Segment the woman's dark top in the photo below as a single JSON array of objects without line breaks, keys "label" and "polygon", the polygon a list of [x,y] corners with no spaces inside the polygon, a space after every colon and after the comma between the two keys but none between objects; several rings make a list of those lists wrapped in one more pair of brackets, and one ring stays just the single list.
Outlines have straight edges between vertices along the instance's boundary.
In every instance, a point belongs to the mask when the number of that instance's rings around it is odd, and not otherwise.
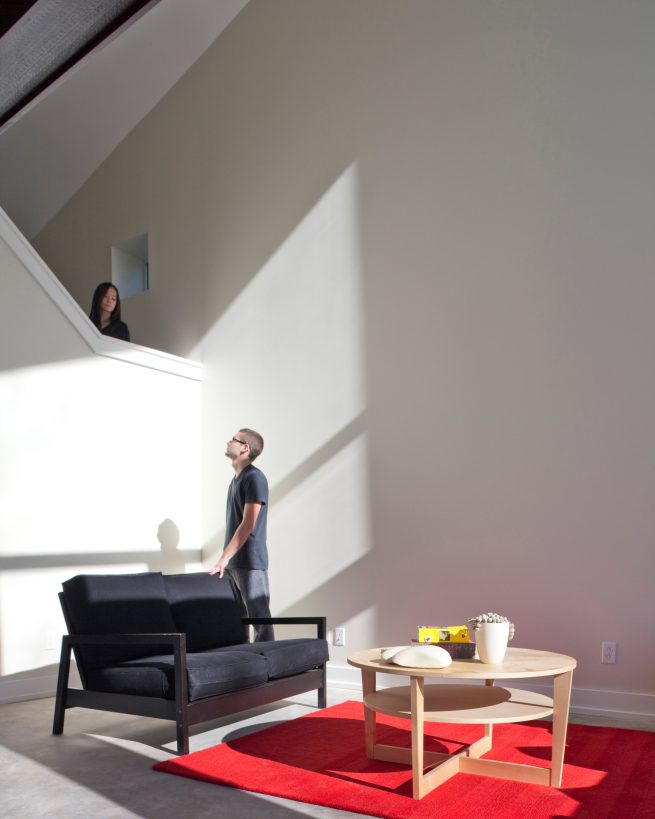
[{"label": "woman's dark top", "polygon": [[115,320],[108,324],[105,328],[100,329],[100,332],[104,335],[119,339],[126,341],[130,341],[130,335],[128,327],[123,321]]}]

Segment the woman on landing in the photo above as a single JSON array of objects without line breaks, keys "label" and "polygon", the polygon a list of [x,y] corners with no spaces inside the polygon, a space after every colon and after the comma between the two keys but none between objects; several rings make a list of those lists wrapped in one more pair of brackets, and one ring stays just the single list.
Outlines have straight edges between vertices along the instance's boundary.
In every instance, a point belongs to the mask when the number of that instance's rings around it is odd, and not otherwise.
[{"label": "woman on landing", "polygon": [[121,319],[120,298],[116,287],[111,282],[103,282],[97,286],[93,296],[90,319],[103,335],[108,336],[130,342],[130,335],[128,327]]}]

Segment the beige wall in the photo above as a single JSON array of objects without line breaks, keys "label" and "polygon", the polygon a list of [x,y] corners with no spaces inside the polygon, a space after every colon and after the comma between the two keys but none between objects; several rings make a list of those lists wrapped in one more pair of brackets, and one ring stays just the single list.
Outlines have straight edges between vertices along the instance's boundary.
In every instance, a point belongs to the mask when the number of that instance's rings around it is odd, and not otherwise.
[{"label": "beige wall", "polygon": [[[348,630],[348,648],[409,640],[417,623],[458,622],[489,608],[507,614],[517,624],[517,644],[559,650],[579,658],[576,686],[582,704],[655,712],[650,619],[654,526],[652,420],[655,414],[652,240],[655,53],[650,46],[655,6],[634,0],[443,2],[432,0],[252,0],[231,26],[38,237],[37,246],[79,302],[85,305],[96,281],[106,276],[111,243],[148,230],[153,290],[124,305],[135,341],[203,359],[204,542],[209,560],[220,544],[225,485],[231,476],[222,456],[223,441],[242,423],[261,428],[268,442],[261,463],[273,485],[270,532],[274,611],[323,612]],[[600,665],[600,641],[619,641],[619,664]],[[333,648],[334,663],[344,665],[346,652]]]}]

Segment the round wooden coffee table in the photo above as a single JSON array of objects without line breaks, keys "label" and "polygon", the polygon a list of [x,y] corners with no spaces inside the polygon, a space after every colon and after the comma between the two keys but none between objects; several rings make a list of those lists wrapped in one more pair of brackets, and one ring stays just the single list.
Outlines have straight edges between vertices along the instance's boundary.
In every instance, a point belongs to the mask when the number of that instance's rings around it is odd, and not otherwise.
[{"label": "round wooden coffee table", "polygon": [[[573,670],[577,660],[565,655],[529,649],[509,648],[502,663],[493,665],[481,663],[478,659],[455,660],[445,669],[399,667],[382,659],[380,647],[358,652],[348,657],[348,663],[361,669],[364,707],[366,753],[369,758],[412,765],[414,799],[421,798],[458,772],[509,779],[559,787],[561,782]],[[550,768],[479,758],[492,748],[492,724],[545,718],[552,715],[552,756]],[[451,723],[482,724],[485,735],[458,753],[446,754],[424,751],[424,721]],[[411,749],[379,744],[376,740],[376,712],[411,720]],[[553,697],[493,684],[497,680],[522,679],[553,676]],[[409,685],[376,690],[376,677],[378,673],[409,677]],[[447,680],[475,680],[478,684],[445,684],[424,686],[426,677]],[[426,765],[431,769],[424,774]]]}]

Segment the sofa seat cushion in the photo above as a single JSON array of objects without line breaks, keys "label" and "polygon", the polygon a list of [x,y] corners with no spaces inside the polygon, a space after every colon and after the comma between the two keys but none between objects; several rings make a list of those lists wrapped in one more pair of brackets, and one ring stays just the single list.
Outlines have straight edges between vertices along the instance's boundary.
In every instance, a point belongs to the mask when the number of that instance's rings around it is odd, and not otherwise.
[{"label": "sofa seat cushion", "polygon": [[[272,680],[289,676],[318,667],[329,659],[328,645],[326,640],[317,638],[297,638],[289,639],[257,642],[238,646],[239,651],[261,656],[266,660],[268,668],[268,677]],[[207,653],[217,654],[230,649],[218,649]]]},{"label": "sofa seat cushion", "polygon": [[[265,657],[246,651],[224,649],[219,658],[213,653],[199,653],[187,654],[187,674],[188,700],[192,701],[259,685],[268,681],[268,665]],[[174,655],[153,656],[95,670],[88,674],[87,686],[89,690],[175,699],[174,674]]]}]

